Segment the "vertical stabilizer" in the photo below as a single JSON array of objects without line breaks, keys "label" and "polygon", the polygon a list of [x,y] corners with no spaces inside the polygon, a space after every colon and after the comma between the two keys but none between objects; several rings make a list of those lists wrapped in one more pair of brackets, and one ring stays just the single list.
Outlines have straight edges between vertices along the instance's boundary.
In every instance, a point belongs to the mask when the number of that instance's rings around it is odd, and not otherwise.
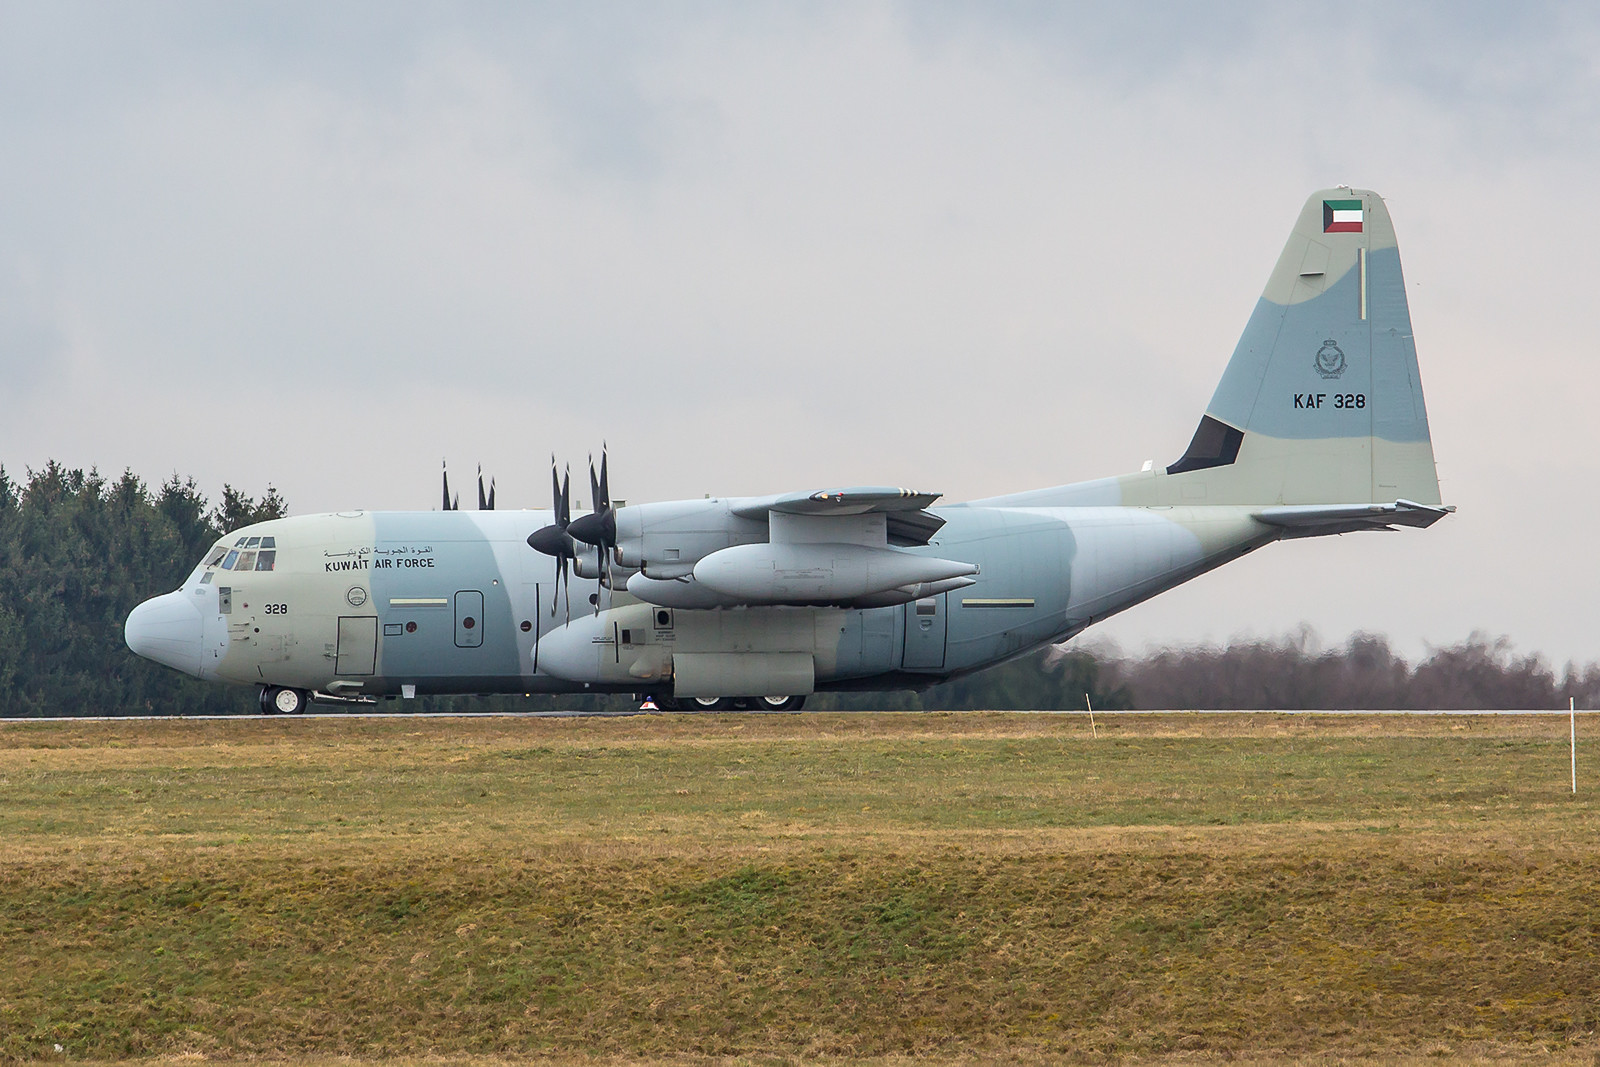
[{"label": "vertical stabilizer", "polygon": [[1318,504],[1414,502],[1438,505],[1440,494],[1396,239],[1386,206],[1375,192],[1340,187],[1316,192],[1307,200],[1186,453],[1168,468],[1155,495],[1167,503],[1246,504]]}]

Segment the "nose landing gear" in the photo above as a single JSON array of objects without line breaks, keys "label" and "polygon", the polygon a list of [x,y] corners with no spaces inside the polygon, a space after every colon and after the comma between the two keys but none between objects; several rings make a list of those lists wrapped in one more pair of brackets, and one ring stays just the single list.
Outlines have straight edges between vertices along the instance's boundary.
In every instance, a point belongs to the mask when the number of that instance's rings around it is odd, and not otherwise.
[{"label": "nose landing gear", "polygon": [[285,687],[263,686],[260,693],[260,706],[262,714],[267,715],[281,714],[294,715],[302,714],[305,710],[308,699],[306,691]]}]

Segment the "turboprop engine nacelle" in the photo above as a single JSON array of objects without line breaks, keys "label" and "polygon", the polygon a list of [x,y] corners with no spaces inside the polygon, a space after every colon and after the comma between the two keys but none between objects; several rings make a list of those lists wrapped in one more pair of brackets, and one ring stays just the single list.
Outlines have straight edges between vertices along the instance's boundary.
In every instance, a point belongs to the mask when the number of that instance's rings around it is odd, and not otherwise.
[{"label": "turboprop engine nacelle", "polygon": [[579,552],[572,562],[572,570],[579,578],[599,581],[611,588],[621,588],[637,570],[618,563],[613,555],[613,565],[608,573],[607,568],[598,563],[595,554],[592,550],[588,552]]},{"label": "turboprop engine nacelle", "polygon": [[619,508],[616,513],[616,561],[653,579],[670,580],[687,577],[701,558],[733,545],[767,541],[769,528],[764,516],[757,518],[734,513],[732,500],[707,499],[650,503]]},{"label": "turboprop engine nacelle", "polygon": [[705,556],[693,568],[694,583],[744,604],[846,605],[877,594],[964,578],[979,573],[977,565],[857,544],[803,543],[766,543],[735,546]]}]

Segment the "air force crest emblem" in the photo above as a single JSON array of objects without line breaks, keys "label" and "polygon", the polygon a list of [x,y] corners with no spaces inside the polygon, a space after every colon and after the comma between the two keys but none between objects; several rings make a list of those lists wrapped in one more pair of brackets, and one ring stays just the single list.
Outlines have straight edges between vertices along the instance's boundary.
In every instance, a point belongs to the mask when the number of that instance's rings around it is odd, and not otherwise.
[{"label": "air force crest emblem", "polygon": [[1315,355],[1315,367],[1322,379],[1337,379],[1341,377],[1347,366],[1345,355],[1333,339],[1326,339]]}]

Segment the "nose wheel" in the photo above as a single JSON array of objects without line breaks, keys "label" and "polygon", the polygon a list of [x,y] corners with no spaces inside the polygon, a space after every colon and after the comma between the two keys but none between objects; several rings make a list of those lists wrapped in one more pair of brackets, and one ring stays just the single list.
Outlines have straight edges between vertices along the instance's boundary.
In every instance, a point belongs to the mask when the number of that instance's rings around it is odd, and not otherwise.
[{"label": "nose wheel", "polygon": [[266,715],[284,714],[289,715],[296,715],[304,713],[307,702],[307,695],[304,691],[292,688],[267,686],[262,688],[260,695],[260,705],[262,713]]}]

